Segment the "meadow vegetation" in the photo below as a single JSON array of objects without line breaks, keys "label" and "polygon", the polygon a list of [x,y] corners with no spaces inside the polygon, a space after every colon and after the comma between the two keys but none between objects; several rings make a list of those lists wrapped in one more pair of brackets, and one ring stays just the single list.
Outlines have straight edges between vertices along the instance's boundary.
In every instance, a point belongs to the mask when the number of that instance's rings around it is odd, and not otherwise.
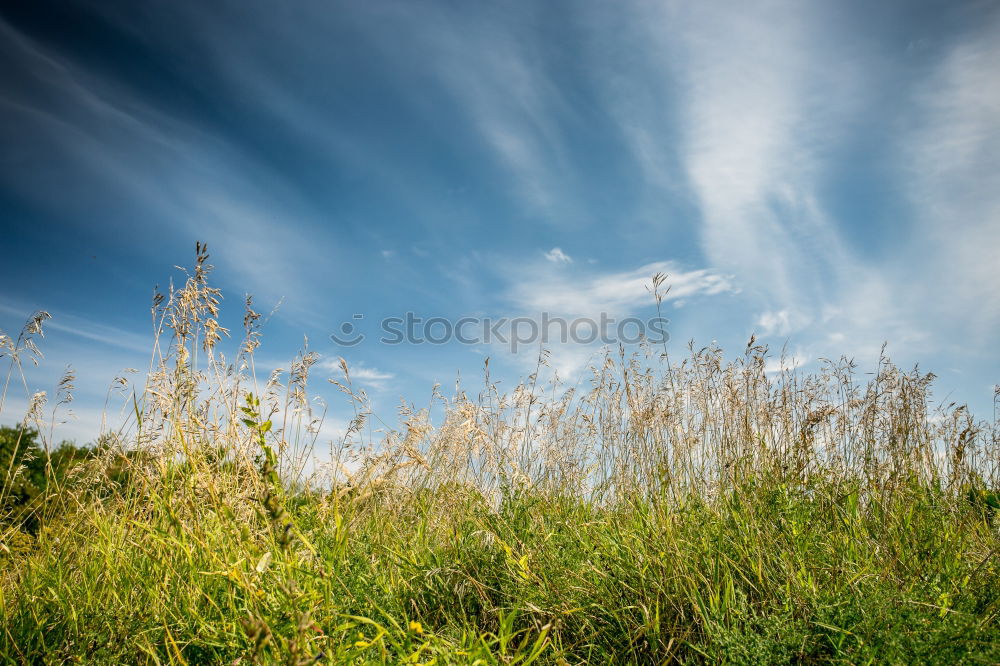
[{"label": "meadow vegetation", "polygon": [[[220,293],[211,283],[204,249],[180,287],[154,299],[151,366],[137,385],[123,378],[110,391],[127,405],[121,425],[107,428],[92,451],[54,465],[46,396],[37,394],[24,421],[3,433],[7,448],[0,499],[0,660],[12,663],[420,663],[426,664],[731,663],[1000,663],[1000,555],[997,422],[978,421],[961,405],[932,405],[932,375],[900,369],[885,358],[867,374],[849,360],[829,361],[816,373],[769,368],[777,359],[754,340],[734,359],[714,347],[692,348],[681,359],[649,346],[606,354],[575,389],[543,379],[545,362],[517,388],[502,394],[486,372],[482,385],[434,393],[435,412],[404,404],[392,426],[376,417],[345,365],[335,384],[354,408],[354,419],[330,452],[318,435],[322,414],[307,393],[316,354],[304,350],[286,370],[257,378],[252,357],[260,342],[259,317],[248,298],[238,350],[224,356],[230,333],[219,324]],[[2,338],[9,387],[18,385],[45,319],[40,313],[17,339]],[[34,474],[34,495],[22,497],[27,474]]]}]

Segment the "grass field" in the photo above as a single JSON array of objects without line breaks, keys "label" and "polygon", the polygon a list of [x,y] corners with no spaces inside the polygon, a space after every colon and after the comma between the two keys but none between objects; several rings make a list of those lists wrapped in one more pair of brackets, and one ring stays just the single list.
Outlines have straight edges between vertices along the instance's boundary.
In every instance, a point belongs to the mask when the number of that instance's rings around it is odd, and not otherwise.
[{"label": "grass field", "polygon": [[[868,376],[843,359],[813,374],[764,371],[769,352],[753,342],[733,361],[711,347],[668,359],[657,348],[610,355],[594,369],[585,390],[567,391],[532,377],[504,396],[490,382],[439,400],[445,416],[432,421],[425,410],[403,409],[397,427],[382,426],[346,372],[338,384],[357,411],[348,433],[331,457],[314,445],[316,424],[306,393],[314,354],[304,353],[281,376],[254,378],[253,353],[259,342],[258,317],[249,301],[238,358],[220,356],[219,297],[202,254],[184,286],[153,303],[159,335],[146,385],[136,387],[128,423],[102,436],[96,454],[50,481],[29,508],[35,525],[29,530],[9,495],[19,471],[5,470],[0,577],[0,660],[12,663],[421,663],[425,664],[732,663],[1000,663],[1000,537],[996,516],[1000,448],[996,423],[978,422],[961,407],[929,408],[932,376],[896,368],[886,359]],[[14,382],[31,351],[32,327],[4,343]],[[43,417],[40,401],[24,423],[29,428]]]}]

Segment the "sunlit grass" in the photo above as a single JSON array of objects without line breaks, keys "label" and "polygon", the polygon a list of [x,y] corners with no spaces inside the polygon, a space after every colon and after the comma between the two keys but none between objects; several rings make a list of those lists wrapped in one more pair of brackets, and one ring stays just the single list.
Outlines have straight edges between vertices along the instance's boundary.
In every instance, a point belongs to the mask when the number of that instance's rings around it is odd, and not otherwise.
[{"label": "sunlit grass", "polygon": [[[197,663],[536,663],[793,662],[1000,663],[1000,540],[994,515],[999,457],[996,425],[977,422],[963,409],[929,410],[930,375],[901,371],[884,358],[876,374],[862,381],[850,361],[837,362],[812,375],[764,372],[767,350],[751,341],[742,357],[728,362],[717,348],[700,349],[668,362],[656,348],[609,356],[594,370],[586,391],[567,391],[534,375],[506,396],[487,380],[475,393],[442,398],[445,416],[433,424],[425,410],[403,409],[397,429],[373,429],[367,398],[353,387],[346,369],[338,383],[357,414],[346,436],[329,457],[315,446],[319,420],[306,391],[315,355],[304,352],[287,372],[257,381],[252,370],[258,319],[249,302],[238,357],[225,360],[218,350],[227,332],[217,324],[220,294],[208,284],[204,252],[184,287],[153,302],[158,339],[146,385],[125,393],[133,414],[119,429],[102,434],[99,453],[50,485],[31,510],[39,529],[27,531],[7,499],[18,470],[5,471],[2,570],[0,585],[0,657],[10,662]],[[32,350],[28,336],[4,342],[14,383]],[[44,403],[38,396],[25,425],[44,425]]]}]

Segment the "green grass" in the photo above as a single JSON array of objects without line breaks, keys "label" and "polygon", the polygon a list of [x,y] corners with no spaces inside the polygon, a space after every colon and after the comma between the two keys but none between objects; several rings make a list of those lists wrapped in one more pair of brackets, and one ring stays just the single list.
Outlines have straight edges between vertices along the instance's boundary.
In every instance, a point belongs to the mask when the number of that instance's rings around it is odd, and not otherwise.
[{"label": "green grass", "polygon": [[[50,660],[230,662],[238,658],[299,663],[321,654],[320,661],[465,663],[480,657],[485,663],[632,662],[699,662],[996,663],[1000,658],[999,594],[996,532],[973,506],[953,505],[944,495],[914,486],[899,490],[894,498],[859,501],[856,487],[816,482],[808,494],[781,484],[748,482],[711,505],[695,499],[681,506],[640,498],[605,507],[567,498],[512,493],[493,511],[455,489],[415,497],[405,506],[372,501],[352,508],[318,496],[290,501],[290,515],[301,534],[285,548],[265,518],[236,523],[226,502],[193,503],[193,497],[115,499],[64,517],[41,533],[33,551],[5,575],[0,653],[14,661]],[[269,637],[255,652],[254,630]]]},{"label": "green grass", "polygon": [[[1000,663],[1000,536],[996,511],[996,426],[975,422],[961,409],[935,414],[928,408],[930,378],[882,364],[870,382],[856,383],[849,361],[808,377],[764,374],[765,350],[750,345],[744,358],[726,363],[718,350],[701,350],[665,369],[658,357],[607,359],[580,396],[538,385],[534,376],[506,397],[488,385],[475,399],[460,393],[444,403],[446,417],[433,425],[419,409],[404,410],[401,426],[372,436],[365,397],[340,380],[358,415],[325,475],[305,474],[314,430],[305,395],[312,355],[303,355],[279,383],[257,384],[249,372],[232,374],[213,352],[217,298],[202,258],[187,285],[155,307],[169,342],[155,356],[150,380],[136,392],[132,419],[101,441],[100,451],[46,490],[29,531],[9,518],[0,528],[0,660],[13,663],[435,663],[439,664],[716,663]],[[249,359],[258,338],[250,315],[241,358]]]}]

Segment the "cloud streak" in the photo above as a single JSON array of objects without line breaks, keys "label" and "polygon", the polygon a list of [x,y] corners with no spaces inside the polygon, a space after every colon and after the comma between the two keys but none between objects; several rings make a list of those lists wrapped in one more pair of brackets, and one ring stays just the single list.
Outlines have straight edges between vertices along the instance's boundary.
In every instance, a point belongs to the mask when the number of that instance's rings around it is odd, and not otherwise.
[{"label": "cloud streak", "polygon": [[670,290],[666,300],[671,301],[736,292],[738,290],[731,277],[715,273],[706,269],[684,270],[673,262],[661,261],[647,264],[636,269],[616,272],[583,272],[570,276],[541,271],[525,274],[519,271],[507,293],[508,302],[521,311],[535,313],[546,312],[553,314],[581,316],[596,316],[601,313],[618,316],[632,314],[636,308],[646,308],[655,304],[650,289],[652,275],[659,273],[666,274]]}]

